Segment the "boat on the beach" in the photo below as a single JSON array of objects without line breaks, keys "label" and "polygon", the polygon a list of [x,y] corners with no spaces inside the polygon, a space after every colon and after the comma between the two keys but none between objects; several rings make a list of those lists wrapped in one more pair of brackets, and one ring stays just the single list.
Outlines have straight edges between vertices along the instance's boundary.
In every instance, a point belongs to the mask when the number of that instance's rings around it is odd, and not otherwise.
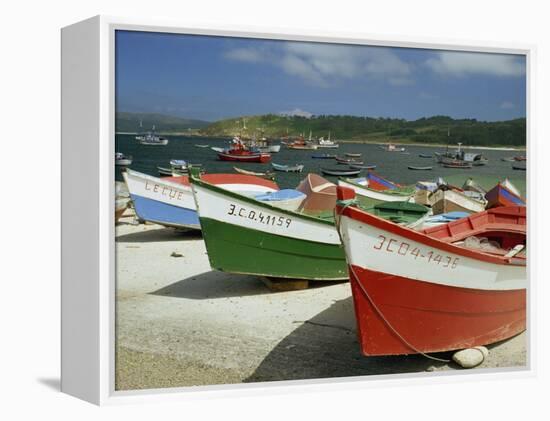
[{"label": "boat on the beach", "polygon": [[129,207],[130,199],[130,195],[126,186],[124,182],[116,181],[115,184],[115,223],[121,218],[125,211]]},{"label": "boat on the beach", "polygon": [[431,211],[428,207],[409,202],[401,201],[394,201],[392,202],[381,202],[369,207],[360,206],[362,210],[369,213],[392,222],[399,225],[404,225],[410,228],[415,228],[422,225],[429,216]]},{"label": "boat on the beach", "polygon": [[363,206],[368,208],[381,203],[394,202],[409,202],[414,196],[415,192],[415,188],[410,186],[406,187],[397,187],[390,189],[386,189],[382,190],[373,188],[367,177],[361,177],[357,178],[340,178],[337,185],[353,189],[355,192],[357,202]]},{"label": "boat on the beach", "polygon": [[434,168],[431,166],[408,166],[408,169],[411,170],[424,171],[428,170],[432,170]]},{"label": "boat on the beach", "polygon": [[397,190],[403,187],[399,184],[386,179],[373,171],[368,171],[366,175],[366,182],[369,188],[375,190],[383,191],[388,190]]},{"label": "boat on the beach", "polygon": [[[188,176],[158,178],[128,169],[123,175],[135,208],[136,214],[139,219],[170,227],[200,229],[200,225]],[[227,191],[239,192],[246,196],[253,196],[278,190],[278,186],[274,182],[253,176],[237,174],[204,174],[203,178]]]},{"label": "boat on the beach", "polygon": [[360,345],[363,354],[367,356],[397,355],[449,351],[490,344],[512,337],[526,329],[526,255],[521,252],[526,243],[526,212],[524,207],[509,207],[486,211],[443,225],[420,231],[394,224],[348,204],[354,197],[353,190],[339,187],[337,211],[339,215],[338,228],[343,240],[349,271]]},{"label": "boat on the beach", "polygon": [[518,189],[507,179],[502,182],[500,182],[494,187],[486,193],[485,197],[488,201],[487,205],[487,209],[503,206],[526,206],[526,201],[522,198]]},{"label": "boat on the beach", "polygon": [[116,152],[115,155],[115,165],[120,166],[128,166],[132,164],[132,156],[127,156],[120,152]]},{"label": "boat on the beach", "polygon": [[274,180],[275,179],[275,175],[274,173],[269,171],[265,172],[256,172],[250,171],[236,167],[233,167],[235,171],[241,174],[255,176],[270,180]]},{"label": "boat on the beach", "polygon": [[291,211],[297,211],[301,206],[307,196],[302,192],[297,190],[291,189],[285,189],[277,191],[268,193],[260,195],[254,197],[257,201],[266,202],[280,209],[283,209]]},{"label": "boat on the beach", "polygon": [[[220,188],[202,178],[191,176],[191,182],[199,212],[200,222],[210,264],[213,269],[227,272],[279,278],[327,281],[344,280],[348,278],[344,255],[333,221],[303,213],[304,206],[315,206],[317,199],[314,204],[306,198],[297,212],[279,208],[268,201],[262,201]],[[332,213],[336,199],[334,183],[332,186],[332,208],[323,209],[323,213]],[[321,190],[331,189],[329,184],[325,188],[313,187]],[[323,196],[331,196],[328,192]]]},{"label": "boat on the beach", "polygon": [[470,193],[451,188],[440,187],[430,195],[430,200],[434,216],[435,215],[456,211],[473,212],[480,212],[485,210],[487,202],[481,194],[474,195],[474,191]]},{"label": "boat on the beach", "polygon": [[160,136],[155,133],[155,127],[153,124],[152,130],[149,132],[141,134],[135,137],[141,145],[145,145],[164,146],[168,144],[168,139],[164,137]]},{"label": "boat on the beach", "polygon": [[274,170],[282,172],[302,172],[304,167],[304,164],[286,165],[273,163],[271,164]]},{"label": "boat on the beach", "polygon": [[462,190],[466,191],[470,191],[477,192],[483,195],[484,195],[488,192],[485,189],[476,182],[475,182],[473,178],[469,177],[465,182],[462,187]]},{"label": "boat on the beach", "polygon": [[398,147],[391,143],[388,144],[384,146],[381,146],[382,149],[388,152],[405,152],[405,147]]},{"label": "boat on the beach", "polygon": [[341,168],[337,167],[335,168],[321,168],[321,172],[325,175],[336,176],[351,176],[358,175],[361,171],[361,169],[347,168]]}]

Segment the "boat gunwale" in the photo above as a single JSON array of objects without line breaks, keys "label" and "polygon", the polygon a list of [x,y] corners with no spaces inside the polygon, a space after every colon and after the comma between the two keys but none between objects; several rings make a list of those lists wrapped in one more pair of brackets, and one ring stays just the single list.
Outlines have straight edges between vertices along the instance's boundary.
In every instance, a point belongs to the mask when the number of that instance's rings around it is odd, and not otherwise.
[{"label": "boat gunwale", "polygon": [[[349,181],[349,179],[343,177],[339,177],[339,180],[352,185],[355,187],[357,187],[373,192],[383,194],[387,194],[393,196],[397,196],[410,197],[414,196],[416,190],[412,189],[412,193],[406,193],[406,192],[394,189],[382,190],[378,190],[367,187],[360,184]],[[404,186],[400,188],[403,188],[408,186]]]},{"label": "boat gunwale", "polygon": [[[267,202],[262,202],[250,197],[239,194],[217,186],[202,180],[192,175],[189,177],[191,185],[195,184],[207,189],[212,190],[223,195],[227,196],[262,207],[274,212],[280,212],[287,215],[300,218],[305,220],[322,223],[331,226],[335,226],[334,221],[330,221],[309,215],[297,213],[271,205]],[[199,212],[199,219],[200,217],[200,209]]]},{"label": "boat gunwale", "polygon": [[465,248],[437,239],[426,234],[421,231],[417,231],[404,226],[398,225],[374,215],[368,213],[356,207],[348,207],[342,208],[337,205],[337,211],[340,215],[345,216],[351,219],[374,227],[380,230],[386,231],[433,248],[476,260],[494,264],[517,266],[526,266],[526,259],[491,255],[475,250]]}]

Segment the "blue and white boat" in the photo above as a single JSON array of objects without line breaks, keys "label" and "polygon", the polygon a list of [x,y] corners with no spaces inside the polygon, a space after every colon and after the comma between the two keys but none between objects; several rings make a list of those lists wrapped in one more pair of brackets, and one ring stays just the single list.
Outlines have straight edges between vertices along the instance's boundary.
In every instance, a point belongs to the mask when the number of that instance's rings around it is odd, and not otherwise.
[{"label": "blue and white boat", "polygon": [[[123,175],[133,203],[137,217],[141,220],[151,222],[170,227],[192,229],[200,229],[200,225],[194,198],[188,177],[184,176],[159,178],[128,169]],[[253,196],[278,190],[278,186],[271,181],[252,176],[237,174],[207,174],[201,177],[210,183],[234,192],[249,196]]]}]

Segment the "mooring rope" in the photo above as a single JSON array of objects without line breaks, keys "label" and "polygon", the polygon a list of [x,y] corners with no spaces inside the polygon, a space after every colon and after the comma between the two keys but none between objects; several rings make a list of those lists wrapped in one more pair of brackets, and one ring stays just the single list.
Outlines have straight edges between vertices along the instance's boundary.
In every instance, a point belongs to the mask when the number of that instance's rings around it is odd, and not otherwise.
[{"label": "mooring rope", "polygon": [[[395,329],[375,303],[366,290],[360,281],[353,267],[347,259],[347,255],[345,252],[347,264],[352,274],[355,278],[361,290],[372,306],[378,315],[398,338],[408,347],[417,353],[427,358],[428,359],[440,362],[449,363],[451,360],[435,357],[423,352],[418,349],[410,343]],[[338,217],[335,206],[334,212],[336,229],[343,247],[345,247],[340,227],[340,220]],[[343,205],[340,215],[348,207],[353,205],[357,202],[353,199],[349,200],[337,201],[337,205]]]}]

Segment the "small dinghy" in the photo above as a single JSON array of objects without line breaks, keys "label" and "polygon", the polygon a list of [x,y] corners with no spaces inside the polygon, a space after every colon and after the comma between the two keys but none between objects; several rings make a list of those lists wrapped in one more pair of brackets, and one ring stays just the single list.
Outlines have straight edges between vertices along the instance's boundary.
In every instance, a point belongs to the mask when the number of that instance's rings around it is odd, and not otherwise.
[{"label": "small dinghy", "polygon": [[432,155],[430,154],[419,154],[419,157],[422,158],[432,158]]},{"label": "small dinghy", "polygon": [[345,153],[345,156],[352,158],[358,158],[362,156],[362,154],[360,153]]},{"label": "small dinghy", "polygon": [[359,169],[355,169],[351,168],[349,169],[341,168],[343,169],[337,168],[321,168],[321,172],[325,175],[336,176],[353,176],[357,175],[362,171]]},{"label": "small dinghy", "polygon": [[432,170],[434,168],[431,166],[408,166],[408,169],[411,170],[424,171],[428,170]]},{"label": "small dinghy", "polygon": [[526,171],[526,165],[527,164],[519,162],[521,163],[514,164],[512,165],[512,169],[515,170]]},{"label": "small dinghy", "polygon": [[242,169],[237,167],[233,167],[235,171],[241,174],[259,177],[270,180],[274,180],[275,176],[276,175],[272,172],[255,172]]},{"label": "small dinghy", "polygon": [[272,166],[274,170],[284,172],[302,172],[304,168],[304,164],[288,165],[284,165],[280,164],[272,163]]},{"label": "small dinghy", "polygon": [[124,166],[122,167],[128,166],[132,164],[132,156],[127,156],[120,152],[116,152],[115,155],[115,165],[120,166]]},{"label": "small dinghy", "polygon": [[371,170],[376,169],[377,166],[375,165],[363,165],[356,163],[350,163],[349,166],[350,168],[357,169],[364,169]]}]

